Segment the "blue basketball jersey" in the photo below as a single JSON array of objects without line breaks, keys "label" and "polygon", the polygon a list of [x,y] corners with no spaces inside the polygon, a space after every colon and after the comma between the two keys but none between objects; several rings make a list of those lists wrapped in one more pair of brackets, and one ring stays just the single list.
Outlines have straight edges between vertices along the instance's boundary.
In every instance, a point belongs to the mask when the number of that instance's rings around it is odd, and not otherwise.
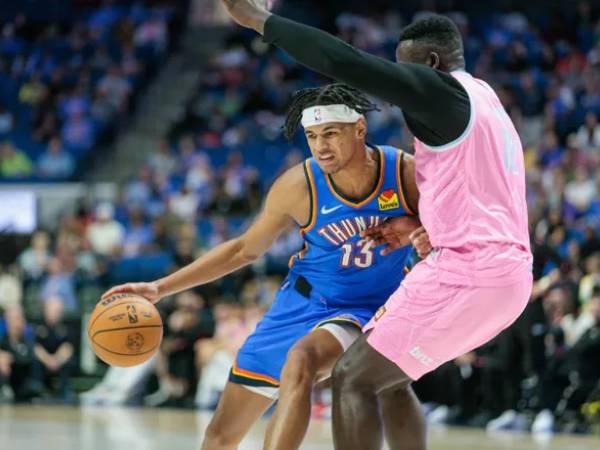
[{"label": "blue basketball jersey", "polygon": [[290,272],[304,277],[316,292],[326,299],[329,305],[366,305],[380,306],[397,289],[405,274],[405,268],[409,265],[412,252],[410,245],[385,256],[380,255],[379,250],[360,238],[359,231],[381,224],[386,218],[414,214],[407,204],[402,181],[403,152],[392,147],[376,147],[379,154],[379,176],[370,195],[361,201],[354,201],[344,197],[336,188],[331,176],[323,173],[314,159],[308,159],[303,163],[311,197],[310,221],[300,231],[304,239],[304,248],[290,259]]}]

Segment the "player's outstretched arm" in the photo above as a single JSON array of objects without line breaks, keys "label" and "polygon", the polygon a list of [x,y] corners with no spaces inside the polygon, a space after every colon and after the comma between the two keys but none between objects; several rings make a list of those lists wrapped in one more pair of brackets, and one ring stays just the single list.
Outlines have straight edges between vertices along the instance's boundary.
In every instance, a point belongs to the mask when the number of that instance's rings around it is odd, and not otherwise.
[{"label": "player's outstretched arm", "polygon": [[234,20],[240,25],[254,29],[263,35],[266,42],[273,44],[285,51],[300,63],[320,73],[350,85],[369,94],[400,107],[413,123],[419,125],[414,135],[429,145],[443,145],[459,137],[467,126],[470,115],[470,105],[468,96],[458,81],[448,74],[422,64],[396,63],[362,51],[321,30],[269,13],[264,0],[222,0]]},{"label": "player's outstretched arm", "polygon": [[199,285],[211,282],[237,270],[251,263],[264,254],[278,237],[285,231],[293,227],[295,222],[290,213],[290,205],[296,205],[300,202],[294,196],[302,195],[302,190],[298,186],[298,168],[293,168],[277,179],[268,194],[261,212],[247,231],[238,237],[222,243],[201,256],[196,261],[166,277],[152,282],[138,283],[129,283],[114,287],[103,294],[102,299],[117,293],[131,292],[143,296],[154,303],[165,297]]}]

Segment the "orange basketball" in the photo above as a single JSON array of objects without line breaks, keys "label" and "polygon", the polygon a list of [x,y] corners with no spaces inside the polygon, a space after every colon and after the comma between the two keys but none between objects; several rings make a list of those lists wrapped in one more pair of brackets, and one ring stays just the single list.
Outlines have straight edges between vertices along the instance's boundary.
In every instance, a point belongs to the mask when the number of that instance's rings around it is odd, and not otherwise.
[{"label": "orange basketball", "polygon": [[127,367],[141,364],[150,358],[157,352],[162,339],[163,327],[161,318],[155,306],[143,297],[128,293],[114,295],[98,303],[93,311],[88,324],[88,336],[95,354],[102,360],[112,366]]}]

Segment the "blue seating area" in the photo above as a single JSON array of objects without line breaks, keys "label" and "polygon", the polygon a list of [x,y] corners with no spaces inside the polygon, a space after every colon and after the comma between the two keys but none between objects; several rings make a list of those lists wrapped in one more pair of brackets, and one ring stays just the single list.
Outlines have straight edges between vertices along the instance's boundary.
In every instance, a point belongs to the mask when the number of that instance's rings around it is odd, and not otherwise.
[{"label": "blue seating area", "polygon": [[[64,15],[57,19],[55,14],[49,14],[46,20],[26,5],[13,5],[13,15],[9,6],[3,13],[2,29],[3,37],[0,41],[0,110],[6,119],[4,130],[0,128],[0,143],[10,143],[21,159],[26,159],[30,164],[14,165],[3,151],[0,160],[0,179],[6,180],[75,178],[81,175],[82,162],[98,149],[98,144],[110,140],[122,120],[133,111],[136,97],[151,78],[168,52],[172,35],[169,27],[175,17],[175,9],[170,6],[146,6],[145,2],[119,1],[107,1],[94,8],[79,6],[73,2],[66,2]],[[72,159],[70,171],[53,171],[51,162],[49,171],[36,165],[46,152],[51,138],[60,138],[60,159]]]}]

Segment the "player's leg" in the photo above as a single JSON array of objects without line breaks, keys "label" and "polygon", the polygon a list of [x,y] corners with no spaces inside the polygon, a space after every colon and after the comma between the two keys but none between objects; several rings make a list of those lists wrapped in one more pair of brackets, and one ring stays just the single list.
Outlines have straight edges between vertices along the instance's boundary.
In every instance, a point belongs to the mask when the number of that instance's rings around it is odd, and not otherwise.
[{"label": "player's leg", "polygon": [[[291,348],[281,374],[278,404],[275,413],[270,422],[267,431],[264,448],[268,450],[280,449],[285,450],[291,450],[299,448],[307,429],[311,411],[311,394],[315,382],[320,379],[329,375],[335,363],[344,351],[339,334],[337,337],[327,329],[317,329],[301,339]],[[346,340],[356,338],[358,331],[345,326],[336,325],[339,333],[346,333]]]},{"label": "player's leg", "polygon": [[[386,419],[386,425],[395,426],[401,425],[399,429],[385,434],[395,442],[389,442],[391,449],[421,450],[425,449],[425,428],[421,410],[410,387],[411,379],[394,363],[372,348],[367,341],[370,332],[361,336],[348,350],[336,364],[333,374],[333,427],[335,449],[352,450],[378,450],[382,447],[383,435],[383,424],[380,412],[380,396],[381,406],[392,411],[381,411],[391,416]],[[402,446],[393,446],[399,436],[403,436]],[[402,423],[392,423],[395,417],[402,417]]]},{"label": "player's leg", "polygon": [[251,391],[239,384],[228,382],[214,414],[205,432],[201,450],[235,450],[252,426],[263,414],[274,401],[270,398]]},{"label": "player's leg", "polygon": [[407,391],[411,379],[417,379],[458,356],[484,344],[514,322],[526,305],[531,289],[531,274],[525,273],[522,280],[510,286],[492,287],[463,286],[431,281],[436,279],[429,266],[420,263],[406,278],[396,293],[391,296],[380,315],[376,315],[367,328],[373,328],[370,333],[362,336],[339,361],[334,370],[333,386],[334,402],[333,406],[334,436],[336,448],[347,450],[380,448],[381,440],[381,425],[378,415],[378,399],[375,394],[386,396],[387,422],[390,426],[394,416],[406,417],[407,423],[388,432],[390,450],[425,449],[425,434],[419,405]]},{"label": "player's leg", "polygon": [[311,321],[313,310],[310,303],[293,288],[291,283],[284,283],[269,310],[239,350],[229,376],[229,382],[212,421],[207,430],[206,443],[202,450],[215,450],[234,449],[253,424],[276,398],[280,383],[280,375],[289,351],[310,329],[306,323]]},{"label": "player's leg", "polygon": [[426,448],[426,424],[421,405],[412,388],[410,385],[402,385],[398,388],[393,388],[385,391],[379,394],[381,413],[384,425],[384,430],[387,443],[391,450],[399,449],[406,450],[421,450]]}]

